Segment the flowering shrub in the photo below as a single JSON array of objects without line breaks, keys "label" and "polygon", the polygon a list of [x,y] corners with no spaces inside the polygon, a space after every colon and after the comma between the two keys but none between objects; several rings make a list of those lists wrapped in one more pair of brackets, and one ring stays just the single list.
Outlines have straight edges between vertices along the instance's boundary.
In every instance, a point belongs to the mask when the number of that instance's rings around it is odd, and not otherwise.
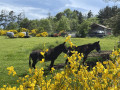
[{"label": "flowering shrub", "polygon": [[23,32],[27,32],[29,30],[25,28],[21,28],[22,33]]},{"label": "flowering shrub", "polygon": [[34,29],[30,31],[32,32],[28,33],[33,36],[36,36],[36,29]]},{"label": "flowering shrub", "polygon": [[37,36],[35,37],[44,37],[48,36],[48,33],[47,32],[43,32],[35,35]]},{"label": "flowering shrub", "polygon": [[18,37],[22,38],[26,35],[24,33],[20,32],[18,33]]},{"label": "flowering shrub", "polygon": [[8,30],[0,30],[0,35],[6,35],[7,31]]},{"label": "flowering shrub", "polygon": [[16,34],[19,32],[17,30],[10,30],[7,32],[14,32],[12,33]]},{"label": "flowering shrub", "polygon": [[[3,90],[11,90],[9,89],[16,90],[36,90],[34,89],[43,90],[118,90],[120,87],[120,56],[119,58],[120,53],[120,49],[116,50],[118,51],[114,50],[112,54],[110,55],[112,59],[114,59],[113,61],[109,60],[108,61],[104,61],[103,64],[101,62],[97,62],[95,67],[90,71],[87,70],[88,66],[79,65],[83,57],[84,56],[76,51],[72,51],[73,55],[69,57],[65,54],[64,58],[65,57],[67,57],[70,64],[66,65],[66,66],[63,70],[58,73],[55,73],[54,70],[56,69],[52,68],[50,72],[51,74],[51,76],[49,80],[48,77],[43,75],[44,74],[44,70],[43,67],[40,69],[36,68],[35,70],[29,69],[29,71],[30,75],[26,75],[25,77],[21,77],[16,81],[19,83],[19,87],[13,87],[5,85],[2,86],[4,87],[0,89]],[[11,67],[6,68],[9,70],[8,74],[14,73],[12,74],[17,75],[14,71],[14,69],[15,68]],[[71,36],[67,37],[65,41],[67,42],[68,40],[72,47],[73,43],[70,41],[70,37]],[[43,63],[44,62],[44,58],[43,60],[39,63]],[[44,52],[41,52],[42,55],[44,55]]]}]

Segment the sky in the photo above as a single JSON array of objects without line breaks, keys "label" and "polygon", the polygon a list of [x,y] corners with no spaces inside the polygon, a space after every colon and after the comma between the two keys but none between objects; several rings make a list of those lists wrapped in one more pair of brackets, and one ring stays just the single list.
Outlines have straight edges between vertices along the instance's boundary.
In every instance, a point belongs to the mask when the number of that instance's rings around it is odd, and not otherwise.
[{"label": "sky", "polygon": [[110,6],[118,5],[119,7],[119,4],[117,3],[111,2],[107,2],[109,3],[102,1],[104,0],[0,0],[0,11],[3,10],[10,11],[14,11],[16,15],[17,15],[22,12],[26,15],[24,16],[31,20],[38,19],[46,18],[48,17],[48,13],[52,14],[51,15],[51,16],[55,16],[57,13],[62,12],[66,9],[70,8],[72,10],[77,10],[83,13],[84,14],[86,14],[91,10],[94,15],[97,15],[100,9],[102,9],[106,7],[107,5]]}]

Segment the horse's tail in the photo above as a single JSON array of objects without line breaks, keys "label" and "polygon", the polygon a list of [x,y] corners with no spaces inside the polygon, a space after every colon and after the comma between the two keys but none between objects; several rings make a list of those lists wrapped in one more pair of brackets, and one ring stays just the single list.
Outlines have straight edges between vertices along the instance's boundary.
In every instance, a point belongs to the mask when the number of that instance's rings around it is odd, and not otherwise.
[{"label": "horse's tail", "polygon": [[29,66],[31,69],[31,56],[29,56]]}]

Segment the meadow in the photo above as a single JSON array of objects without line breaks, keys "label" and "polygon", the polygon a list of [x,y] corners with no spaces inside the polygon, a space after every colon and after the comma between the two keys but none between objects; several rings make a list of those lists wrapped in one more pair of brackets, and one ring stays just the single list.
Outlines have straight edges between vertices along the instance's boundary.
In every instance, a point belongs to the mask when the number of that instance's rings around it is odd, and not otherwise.
[{"label": "meadow", "polygon": [[[18,77],[23,77],[28,74],[29,64],[28,66],[29,56],[30,52],[32,52],[32,50],[41,49],[45,49],[54,47],[61,43],[63,43],[65,41],[65,37],[41,37],[23,38],[8,38],[5,36],[0,36],[0,87],[1,87],[5,84],[16,85],[16,81]],[[113,37],[109,38],[71,38],[71,41],[76,45],[81,45],[91,43],[98,41],[100,41],[101,49],[102,50],[113,50],[114,46],[116,46],[117,41],[118,43],[119,38]],[[8,74],[8,72],[6,68],[12,66],[14,66],[16,73],[17,71],[17,76],[11,77]],[[55,59],[55,64],[64,63],[65,61],[64,54],[62,53],[57,59],[56,61]],[[38,61],[37,66],[39,68],[45,65],[42,63],[41,65]],[[45,62],[47,66],[49,66],[50,62]],[[68,42],[66,45],[67,46],[69,46]],[[45,67],[43,68],[48,68],[46,67]]]}]

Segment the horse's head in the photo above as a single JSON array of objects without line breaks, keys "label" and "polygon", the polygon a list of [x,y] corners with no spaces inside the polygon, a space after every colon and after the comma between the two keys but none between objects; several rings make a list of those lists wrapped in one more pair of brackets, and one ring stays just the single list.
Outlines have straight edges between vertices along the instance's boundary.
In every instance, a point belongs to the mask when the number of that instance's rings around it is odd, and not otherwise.
[{"label": "horse's head", "polygon": [[65,53],[68,53],[68,49],[65,45],[66,42],[62,43],[60,46],[61,50]]},{"label": "horse's head", "polygon": [[99,42],[100,41],[96,42],[95,41],[94,46],[96,50],[96,51],[100,53],[101,51],[100,45]]}]

